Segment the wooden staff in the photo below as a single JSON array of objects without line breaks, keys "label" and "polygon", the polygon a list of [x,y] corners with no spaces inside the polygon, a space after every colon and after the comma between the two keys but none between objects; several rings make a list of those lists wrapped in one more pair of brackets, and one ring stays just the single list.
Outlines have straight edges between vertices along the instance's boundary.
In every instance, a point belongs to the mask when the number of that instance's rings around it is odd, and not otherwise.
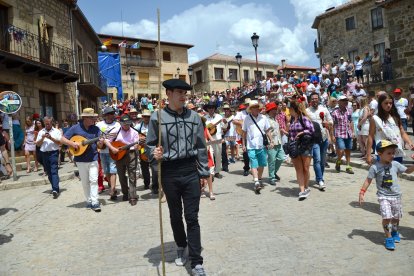
[{"label": "wooden staff", "polygon": [[[159,212],[160,234],[161,246],[162,268],[162,275],[165,276],[165,266],[164,243],[163,232],[162,209],[162,202],[163,192],[162,188],[161,169],[162,160],[161,159],[157,161],[158,163],[158,181],[159,191],[158,195],[159,203],[158,201],[159,208]],[[162,91],[161,81],[162,77],[161,64],[161,55],[160,32],[160,11],[158,7],[157,11],[158,27],[158,48],[159,70],[159,82],[158,105],[158,147],[162,146],[161,139],[161,98],[162,94],[161,89]]]}]

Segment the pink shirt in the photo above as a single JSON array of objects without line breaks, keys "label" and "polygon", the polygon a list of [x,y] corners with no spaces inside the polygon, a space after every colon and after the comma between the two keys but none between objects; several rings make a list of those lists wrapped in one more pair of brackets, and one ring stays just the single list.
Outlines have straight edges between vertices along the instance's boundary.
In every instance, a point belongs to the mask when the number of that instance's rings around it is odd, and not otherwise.
[{"label": "pink shirt", "polygon": [[[131,128],[127,131],[121,128],[121,129],[117,136],[116,141],[119,141],[125,144],[130,144],[138,141],[139,139],[139,133]],[[134,146],[133,145],[130,149],[130,150],[134,150]]]}]

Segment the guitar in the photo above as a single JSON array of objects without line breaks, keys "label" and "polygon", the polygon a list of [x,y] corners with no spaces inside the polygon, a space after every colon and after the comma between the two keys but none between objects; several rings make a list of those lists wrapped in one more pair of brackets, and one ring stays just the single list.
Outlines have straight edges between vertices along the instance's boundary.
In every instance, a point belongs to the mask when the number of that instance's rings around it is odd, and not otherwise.
[{"label": "guitar", "polygon": [[[112,136],[116,134],[114,133],[111,134],[101,133],[101,135],[95,138],[89,140],[84,137],[80,135],[76,135],[71,138],[70,141],[80,144],[79,145],[78,149],[69,146],[69,150],[72,155],[75,156],[79,156],[83,154],[87,149],[90,145],[96,142],[102,137],[106,138],[110,138]],[[108,133],[114,129],[115,128],[113,128],[106,132]]]},{"label": "guitar", "polygon": [[110,152],[110,155],[113,160],[118,161],[122,159],[130,148],[131,147],[135,145],[140,143],[139,139],[138,141],[128,144],[126,144],[120,141],[114,141],[110,144],[119,150],[118,153],[116,153]]},{"label": "guitar", "polygon": [[70,153],[74,156],[79,156],[83,154],[86,151],[90,144],[92,144],[98,141],[101,137],[101,136],[91,139],[89,139],[89,140],[84,137],[80,135],[75,135],[69,140],[71,141],[79,144],[78,150],[72,147],[69,147],[69,149]]},{"label": "guitar", "polygon": [[215,135],[217,133],[217,129],[216,126],[224,120],[227,120],[227,123],[230,123],[234,118],[234,116],[229,117],[228,119],[224,119],[224,118],[215,123],[209,123],[207,126],[208,132],[209,130],[210,135]]}]

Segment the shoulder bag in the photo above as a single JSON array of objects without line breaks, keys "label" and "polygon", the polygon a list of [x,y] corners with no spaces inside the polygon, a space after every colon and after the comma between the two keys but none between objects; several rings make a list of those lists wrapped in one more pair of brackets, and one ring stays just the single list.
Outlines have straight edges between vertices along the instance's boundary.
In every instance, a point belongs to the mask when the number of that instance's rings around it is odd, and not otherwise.
[{"label": "shoulder bag", "polygon": [[263,139],[263,146],[267,147],[270,144],[266,134],[264,134],[256,122],[251,114],[250,115],[250,116],[254,123],[257,127],[262,135]]}]

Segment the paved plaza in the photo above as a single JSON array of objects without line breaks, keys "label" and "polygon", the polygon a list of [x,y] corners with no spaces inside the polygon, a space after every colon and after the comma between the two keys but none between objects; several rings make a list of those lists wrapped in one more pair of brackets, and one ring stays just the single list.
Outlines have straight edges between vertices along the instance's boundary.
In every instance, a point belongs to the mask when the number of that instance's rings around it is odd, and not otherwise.
[{"label": "paved plaza", "polygon": [[[251,176],[242,177],[242,162],[230,165],[230,173],[224,173],[225,177],[215,181],[216,200],[202,199],[200,210],[203,252],[208,275],[306,275],[412,275],[414,268],[414,181],[400,179],[403,192],[404,213],[400,231],[403,239],[394,252],[387,251],[382,244],[384,239],[380,223],[379,206],[376,200],[374,183],[366,194],[366,202],[362,209],[357,205],[358,193],[367,172],[363,169],[355,169],[355,175],[333,172],[332,167],[326,174],[327,189],[324,193],[313,187],[309,198],[301,202],[297,200],[298,188],[295,179],[293,167],[283,165],[279,174],[282,180],[277,186],[266,186],[260,195],[254,194]],[[50,186],[47,185],[0,191],[0,275],[161,275],[161,263],[158,206],[157,198],[145,190],[140,179],[139,202],[134,208],[126,202],[109,200],[106,193],[101,195],[102,213],[86,210],[80,181],[76,178],[61,182],[61,196],[55,201],[50,194]],[[182,268],[174,266],[175,247],[169,222],[167,205],[163,203],[164,237],[167,275],[188,275],[191,267]]]}]

